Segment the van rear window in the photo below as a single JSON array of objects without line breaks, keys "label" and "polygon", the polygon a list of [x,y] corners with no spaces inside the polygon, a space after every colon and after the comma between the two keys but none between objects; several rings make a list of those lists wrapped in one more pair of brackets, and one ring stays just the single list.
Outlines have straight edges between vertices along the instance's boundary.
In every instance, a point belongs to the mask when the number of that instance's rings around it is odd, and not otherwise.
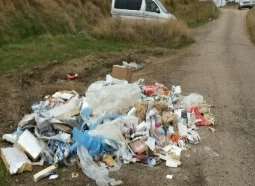
[{"label": "van rear window", "polygon": [[142,0],[115,0],[115,6],[113,6],[117,9],[121,9],[134,10],[140,10],[141,8]]}]

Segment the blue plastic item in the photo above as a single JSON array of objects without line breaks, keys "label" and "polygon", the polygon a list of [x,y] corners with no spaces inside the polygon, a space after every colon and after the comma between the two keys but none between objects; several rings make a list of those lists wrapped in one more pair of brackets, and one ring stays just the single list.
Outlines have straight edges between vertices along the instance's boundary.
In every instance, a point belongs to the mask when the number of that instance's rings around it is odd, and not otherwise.
[{"label": "blue plastic item", "polygon": [[110,153],[116,150],[115,148],[107,144],[105,139],[99,136],[94,136],[89,134],[88,131],[80,131],[79,129],[75,128],[74,128],[72,132],[74,144],[71,146],[71,150],[72,152],[77,151],[78,146],[82,146],[86,148],[91,156],[96,156],[100,155],[104,153]]},{"label": "blue plastic item", "polygon": [[74,128],[72,132],[73,136],[73,138],[74,142],[85,147],[92,156],[98,155],[102,153],[103,151],[103,140],[102,138],[97,136],[93,136],[89,135],[87,131],[83,132],[76,128]]}]

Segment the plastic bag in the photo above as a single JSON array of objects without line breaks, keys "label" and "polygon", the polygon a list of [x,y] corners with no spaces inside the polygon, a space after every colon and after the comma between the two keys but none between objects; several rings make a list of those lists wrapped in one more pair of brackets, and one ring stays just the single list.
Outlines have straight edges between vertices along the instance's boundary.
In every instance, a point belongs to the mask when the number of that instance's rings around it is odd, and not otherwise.
[{"label": "plastic bag", "polygon": [[203,96],[195,93],[191,93],[190,95],[184,97],[182,102],[184,106],[184,107],[186,110],[190,110],[192,107],[196,107],[203,103],[204,101],[204,100]]},{"label": "plastic bag", "polygon": [[104,82],[94,82],[88,89],[86,93],[86,99],[88,103],[92,108],[94,112],[92,112],[96,115],[100,115],[104,113],[123,113],[127,112],[129,108],[135,104],[140,98],[141,94],[141,90],[137,84],[129,84],[121,83],[112,85],[104,86]]},{"label": "plastic bag", "polygon": [[104,138],[116,141],[116,143],[125,143],[125,139],[122,134],[121,129],[121,123],[122,123],[121,119],[118,119],[113,121],[105,123],[106,124],[98,125],[94,130],[90,130],[89,133],[90,134],[96,136],[102,136]]},{"label": "plastic bag", "polygon": [[80,160],[80,163],[83,173],[90,178],[96,181],[96,184],[99,186],[108,186],[110,182],[111,182],[115,179],[110,178],[109,175],[109,171],[104,167],[100,167],[94,162],[92,158],[88,152],[86,148],[79,146],[78,149],[77,153]]}]

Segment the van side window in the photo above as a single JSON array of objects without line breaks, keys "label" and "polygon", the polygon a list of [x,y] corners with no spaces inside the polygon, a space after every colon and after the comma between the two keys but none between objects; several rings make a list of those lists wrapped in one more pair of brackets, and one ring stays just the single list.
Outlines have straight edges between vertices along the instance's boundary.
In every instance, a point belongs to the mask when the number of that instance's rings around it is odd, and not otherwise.
[{"label": "van side window", "polygon": [[140,10],[141,8],[142,0],[115,0],[115,5],[113,6],[117,9],[121,9],[134,10]]},{"label": "van side window", "polygon": [[146,0],[146,11],[158,13],[160,13],[160,11],[157,5],[154,1],[150,0]]}]

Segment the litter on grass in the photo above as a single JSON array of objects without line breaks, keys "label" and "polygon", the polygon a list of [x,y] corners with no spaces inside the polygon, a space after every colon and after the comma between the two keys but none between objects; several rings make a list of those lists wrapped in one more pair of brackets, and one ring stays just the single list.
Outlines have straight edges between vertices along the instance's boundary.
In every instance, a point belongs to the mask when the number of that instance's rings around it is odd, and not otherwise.
[{"label": "litter on grass", "polygon": [[[26,170],[31,170],[33,164],[39,164],[34,161],[44,162],[42,164],[50,166],[34,175],[34,181],[36,182],[43,178],[50,176],[49,180],[58,178],[54,172],[59,164],[70,166],[77,162],[85,175],[96,181],[97,185],[101,186],[122,184],[122,180],[115,180],[109,176],[109,171],[115,171],[120,169],[122,164],[135,163],[135,162],[145,164],[150,167],[154,167],[164,160],[166,167],[175,168],[181,166],[181,153],[186,150],[189,145],[200,143],[199,127],[206,126],[210,127],[214,125],[214,118],[210,110],[210,105],[206,104],[204,96],[194,93],[187,96],[183,96],[181,86],[176,86],[168,87],[160,83],[150,84],[144,84],[142,80],[133,83],[129,83],[124,80],[120,80],[107,75],[106,80],[92,83],[84,95],[80,95],[74,91],[61,91],[47,96],[41,101],[32,105],[32,113],[25,115],[23,119],[19,122],[17,130],[13,134],[4,134],[3,139],[20,148],[1,148],[2,157],[7,167],[11,174],[20,173]],[[133,68],[134,64],[123,64],[124,66]],[[172,175],[167,175],[167,179],[172,179]],[[11,156],[15,153],[17,156]]]}]

